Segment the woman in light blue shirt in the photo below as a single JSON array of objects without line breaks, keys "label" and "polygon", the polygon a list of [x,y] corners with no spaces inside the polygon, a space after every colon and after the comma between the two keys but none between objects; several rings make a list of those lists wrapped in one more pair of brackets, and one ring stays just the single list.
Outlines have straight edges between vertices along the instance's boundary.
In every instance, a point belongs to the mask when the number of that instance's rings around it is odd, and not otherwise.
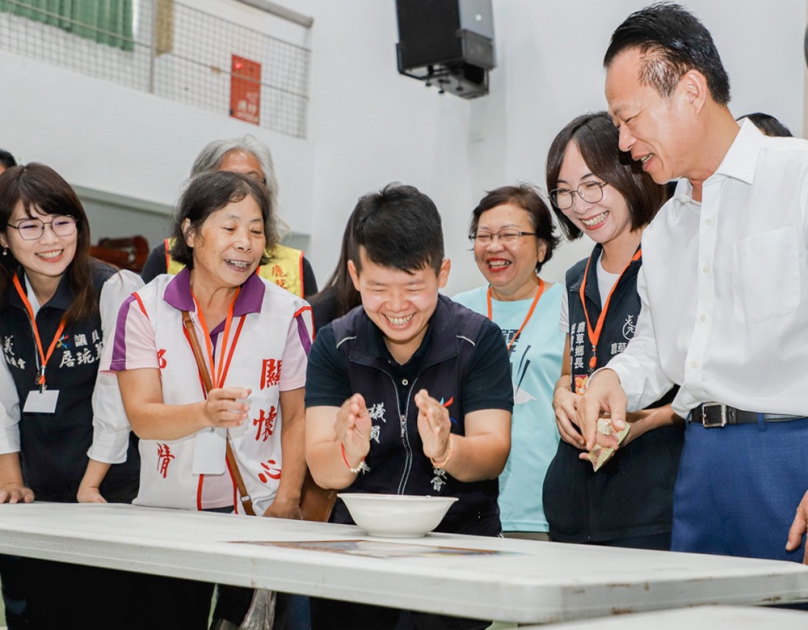
[{"label": "woman in light blue shirt", "polygon": [[534,188],[524,185],[506,186],[489,192],[472,212],[470,232],[475,261],[487,282],[485,286],[454,296],[455,301],[487,316],[502,329],[509,351],[515,402],[512,421],[512,448],[506,467],[501,476],[499,504],[504,535],[546,539],[548,528],[542,505],[542,486],[547,469],[557,449],[558,439],[552,403],[554,386],[560,374],[565,339],[558,325],[564,286],[544,281],[538,276],[542,265],[549,260],[559,239],[555,236],[551,212]]}]

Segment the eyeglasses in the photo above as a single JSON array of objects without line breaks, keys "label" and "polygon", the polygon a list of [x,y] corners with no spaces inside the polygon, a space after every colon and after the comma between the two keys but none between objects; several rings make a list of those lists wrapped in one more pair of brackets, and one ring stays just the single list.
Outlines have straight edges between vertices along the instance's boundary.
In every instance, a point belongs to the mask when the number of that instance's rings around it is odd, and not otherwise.
[{"label": "eyeglasses", "polygon": [[554,206],[560,210],[566,210],[573,206],[576,194],[586,202],[591,204],[596,203],[602,200],[604,195],[603,188],[609,183],[603,182],[590,181],[582,183],[574,190],[563,188],[558,188],[549,192],[550,199]]},{"label": "eyeglasses", "polygon": [[68,236],[74,233],[76,229],[77,221],[73,216],[67,215],[57,216],[48,222],[44,222],[39,219],[34,218],[21,221],[15,225],[8,224],[8,227],[18,230],[20,235],[23,240],[32,241],[38,240],[44,234],[45,226],[50,225],[51,229],[55,235],[63,237]]},{"label": "eyeglasses", "polygon": [[488,245],[496,238],[502,243],[513,243],[523,236],[535,236],[536,232],[528,232],[513,230],[507,230],[494,233],[484,233],[478,232],[469,235],[469,238],[477,244],[482,245]]}]

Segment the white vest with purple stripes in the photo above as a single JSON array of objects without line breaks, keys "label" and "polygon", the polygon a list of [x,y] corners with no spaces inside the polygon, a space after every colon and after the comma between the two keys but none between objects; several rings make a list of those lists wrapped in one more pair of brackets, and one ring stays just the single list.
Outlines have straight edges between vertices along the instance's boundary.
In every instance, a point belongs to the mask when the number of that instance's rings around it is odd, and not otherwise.
[{"label": "white vest with purple stripes", "polygon": [[[248,418],[242,426],[230,432],[230,439],[241,473],[257,514],[262,514],[274,499],[282,472],[280,390],[278,384],[285,354],[290,343],[302,344],[307,354],[311,341],[311,310],[305,301],[261,279],[266,287],[260,313],[247,313],[223,386],[248,388],[252,390]],[[141,470],[139,494],[134,503],[139,505],[201,510],[203,500],[209,508],[234,505],[237,513],[243,513],[234,481],[226,467],[223,475],[202,475],[193,473],[193,462],[197,433],[178,440],[140,440]],[[174,276],[165,275],[158,278],[137,293],[152,325],[162,379],[163,399],[166,404],[188,404],[204,400],[204,393],[193,352],[184,333],[181,312],[163,300],[165,289]],[[196,313],[191,312],[201,346],[205,354],[205,339]],[[232,344],[240,318],[234,318],[226,353]],[[224,340],[222,331],[217,338],[216,348],[221,349]],[[129,308],[141,308],[136,300]],[[217,356],[216,368],[223,357]]]}]

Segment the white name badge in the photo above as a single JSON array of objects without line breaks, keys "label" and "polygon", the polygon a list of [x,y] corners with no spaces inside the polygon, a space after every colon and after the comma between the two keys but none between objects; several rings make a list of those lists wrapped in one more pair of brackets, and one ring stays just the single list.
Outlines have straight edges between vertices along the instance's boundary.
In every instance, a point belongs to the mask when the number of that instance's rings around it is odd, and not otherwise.
[{"label": "white name badge", "polygon": [[194,474],[218,475],[225,473],[226,461],[226,429],[206,429],[196,434],[192,470]]},{"label": "white name badge", "polygon": [[39,390],[33,390],[29,392],[22,412],[39,413],[46,413],[50,414],[55,413],[59,395],[59,391],[47,389],[43,391]]}]

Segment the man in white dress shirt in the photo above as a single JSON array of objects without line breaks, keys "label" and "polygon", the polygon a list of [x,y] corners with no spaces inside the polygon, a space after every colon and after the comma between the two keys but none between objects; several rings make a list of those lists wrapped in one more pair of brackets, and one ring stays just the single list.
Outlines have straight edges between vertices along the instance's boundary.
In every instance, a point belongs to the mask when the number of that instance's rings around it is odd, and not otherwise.
[{"label": "man in white dress shirt", "polygon": [[690,420],[674,497],[673,550],[801,561],[799,550],[808,517],[808,262],[808,141],[765,137],[747,120],[740,127],[728,109],[729,81],[709,32],[694,16],[678,5],[656,4],[630,15],[614,33],[604,61],[610,115],[620,132],[620,146],[660,184],[681,177],[675,193],[643,234],[643,266],[637,283],[643,306],[636,333],[627,350],[594,375],[578,407],[579,421],[590,450],[596,442],[615,447],[616,439],[596,434],[597,418],[602,411],[609,411],[615,428],[622,428],[627,409],[641,409],[676,384],[680,386],[672,409]]}]

